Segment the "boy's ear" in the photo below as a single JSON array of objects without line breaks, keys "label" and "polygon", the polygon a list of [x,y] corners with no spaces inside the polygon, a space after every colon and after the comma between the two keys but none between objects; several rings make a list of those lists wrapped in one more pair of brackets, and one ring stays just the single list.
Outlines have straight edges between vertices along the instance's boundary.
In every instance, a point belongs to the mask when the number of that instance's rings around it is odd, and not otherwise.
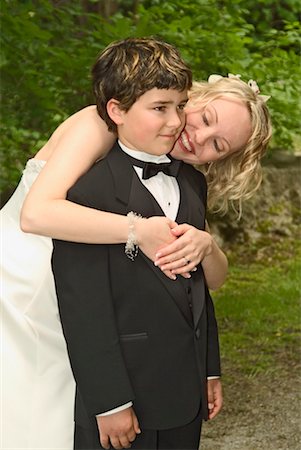
[{"label": "boy's ear", "polygon": [[112,121],[117,125],[121,125],[123,122],[123,115],[124,111],[121,110],[119,104],[120,106],[120,102],[118,100],[114,99],[110,99],[107,104],[107,112]]}]

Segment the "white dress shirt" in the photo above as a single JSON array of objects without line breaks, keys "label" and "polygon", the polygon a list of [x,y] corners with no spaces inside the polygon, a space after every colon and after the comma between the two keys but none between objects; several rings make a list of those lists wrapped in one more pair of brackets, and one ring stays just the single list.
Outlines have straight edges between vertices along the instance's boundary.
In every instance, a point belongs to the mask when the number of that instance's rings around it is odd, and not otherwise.
[{"label": "white dress shirt", "polygon": [[[175,177],[164,174],[166,173],[160,172],[154,176],[148,179],[142,179],[143,168],[134,166],[134,168],[142,183],[146,187],[156,200],[166,216],[173,220],[176,218],[178,211],[180,200],[180,193],[178,183]],[[161,163],[169,162],[171,160],[165,155],[158,156],[133,150],[126,147],[119,141],[119,144],[123,151],[134,158],[144,162]]]}]

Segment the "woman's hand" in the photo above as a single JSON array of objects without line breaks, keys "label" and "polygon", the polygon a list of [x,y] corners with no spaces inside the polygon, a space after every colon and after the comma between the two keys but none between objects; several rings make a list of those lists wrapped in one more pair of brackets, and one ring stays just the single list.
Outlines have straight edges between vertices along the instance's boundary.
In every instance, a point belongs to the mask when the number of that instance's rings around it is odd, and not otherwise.
[{"label": "woman's hand", "polygon": [[209,289],[215,290],[221,286],[224,282],[226,277],[228,266],[227,259],[225,255],[219,247],[209,232],[198,229],[188,224],[184,224],[178,225],[173,221],[165,217],[158,216],[145,219],[138,220],[135,225],[138,244],[142,252],[149,258],[163,271],[165,275],[174,280],[179,274],[186,278],[191,278],[190,272],[197,270],[197,266],[202,262],[205,278]]},{"label": "woman's hand", "polygon": [[155,265],[159,266],[164,271],[169,271],[173,274],[186,274],[185,277],[187,277],[187,273],[195,270],[198,265],[204,258],[212,253],[213,245],[213,238],[208,232],[200,230],[188,224],[183,224],[173,227],[171,230],[172,235],[178,238],[170,244],[166,245],[157,252],[156,256]]},{"label": "woman's hand", "polygon": [[[172,229],[177,226],[177,223],[164,216],[155,216],[147,219],[143,218],[136,221],[135,226],[136,236],[139,248],[146,256],[154,262],[156,258],[156,254],[160,249],[176,240],[176,236],[171,233]],[[163,270],[166,276],[174,280],[177,278],[170,270]]]},{"label": "woman's hand", "polygon": [[208,289],[215,290],[222,286],[226,278],[228,267],[227,259],[225,255],[209,232],[201,230],[187,224],[182,224],[172,228],[171,233],[178,239],[158,251],[156,256],[155,265],[159,266],[164,272],[169,271],[172,275],[180,274],[186,278],[190,278],[190,273],[196,270],[201,261]]}]

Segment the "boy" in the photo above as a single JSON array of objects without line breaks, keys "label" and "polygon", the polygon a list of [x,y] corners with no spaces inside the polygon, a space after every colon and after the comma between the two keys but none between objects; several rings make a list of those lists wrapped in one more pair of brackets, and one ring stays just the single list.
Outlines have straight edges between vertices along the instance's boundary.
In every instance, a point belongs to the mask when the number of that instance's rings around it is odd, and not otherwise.
[{"label": "boy", "polygon": [[[179,222],[187,222],[204,230],[206,187],[203,175],[192,168],[167,157],[184,125],[184,107],[187,100],[187,91],[191,86],[191,73],[173,46],[154,39],[128,39],[112,44],[103,51],[93,68],[94,86],[98,111],[110,130],[117,131],[119,140],[105,159],[98,163],[69,190],[68,199],[76,203],[111,212],[129,214],[129,237],[125,250],[122,245],[90,245],[58,241],[54,241],[53,266],[62,322],[72,367],[77,384],[75,449],[117,448],[158,449],[198,449],[202,419],[208,417],[206,391],[207,376],[220,376],[217,333],[212,302],[207,291],[201,266],[188,280],[169,280],[141,253],[137,253],[135,238],[135,222],[140,216],[167,215]],[[155,173],[160,163],[159,174]]]}]

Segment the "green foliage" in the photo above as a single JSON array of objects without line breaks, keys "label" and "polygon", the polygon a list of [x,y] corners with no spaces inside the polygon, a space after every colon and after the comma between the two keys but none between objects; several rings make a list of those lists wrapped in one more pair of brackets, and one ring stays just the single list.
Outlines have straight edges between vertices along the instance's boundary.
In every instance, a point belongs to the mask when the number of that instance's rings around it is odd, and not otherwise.
[{"label": "green foliage", "polygon": [[153,0],[140,7],[140,19],[137,27],[138,35],[149,33],[162,36],[166,40],[176,44],[181,49],[183,57],[191,64],[195,79],[207,79],[209,74],[216,73],[224,75],[228,73],[241,74],[243,80],[256,79],[263,94],[270,95],[269,106],[272,117],[274,130],[273,147],[292,149],[295,136],[299,133],[301,79],[300,52],[300,23],[298,19],[298,5],[296,1],[286,2],[262,1],[260,8],[257,2],[247,2],[243,0],[209,1],[200,0],[190,1],[177,0],[161,2]]},{"label": "green foliage", "polygon": [[[130,36],[157,35],[179,47],[184,58],[190,63],[196,79],[206,79],[210,73],[240,73],[244,80],[256,79],[263,93],[273,95],[269,103],[274,125],[274,147],[291,148],[299,127],[300,106],[298,99],[301,78],[298,52],[300,48],[298,13],[298,1],[292,0],[287,2],[242,0],[169,0],[162,2],[158,0],[119,0],[109,2],[69,0],[62,2],[43,0],[3,0],[1,10],[1,82],[2,106],[1,133],[3,137],[1,144],[1,158],[0,191],[16,183],[22,166],[28,157],[34,154],[58,124],[75,111],[93,102],[90,83],[90,69],[98,53],[111,41]],[[114,11],[113,15],[102,14],[105,6],[111,6],[106,11]]]},{"label": "green foliage", "polygon": [[299,350],[301,341],[300,312],[300,276],[301,272],[300,257],[295,259],[283,261],[279,264],[265,266],[255,265],[231,267],[229,278],[224,287],[214,294],[216,309],[216,313],[218,318],[222,353],[222,359],[233,368],[233,374],[243,373],[252,376],[260,372],[270,372],[276,369],[275,358],[285,356],[285,361],[298,362],[300,356]]}]

